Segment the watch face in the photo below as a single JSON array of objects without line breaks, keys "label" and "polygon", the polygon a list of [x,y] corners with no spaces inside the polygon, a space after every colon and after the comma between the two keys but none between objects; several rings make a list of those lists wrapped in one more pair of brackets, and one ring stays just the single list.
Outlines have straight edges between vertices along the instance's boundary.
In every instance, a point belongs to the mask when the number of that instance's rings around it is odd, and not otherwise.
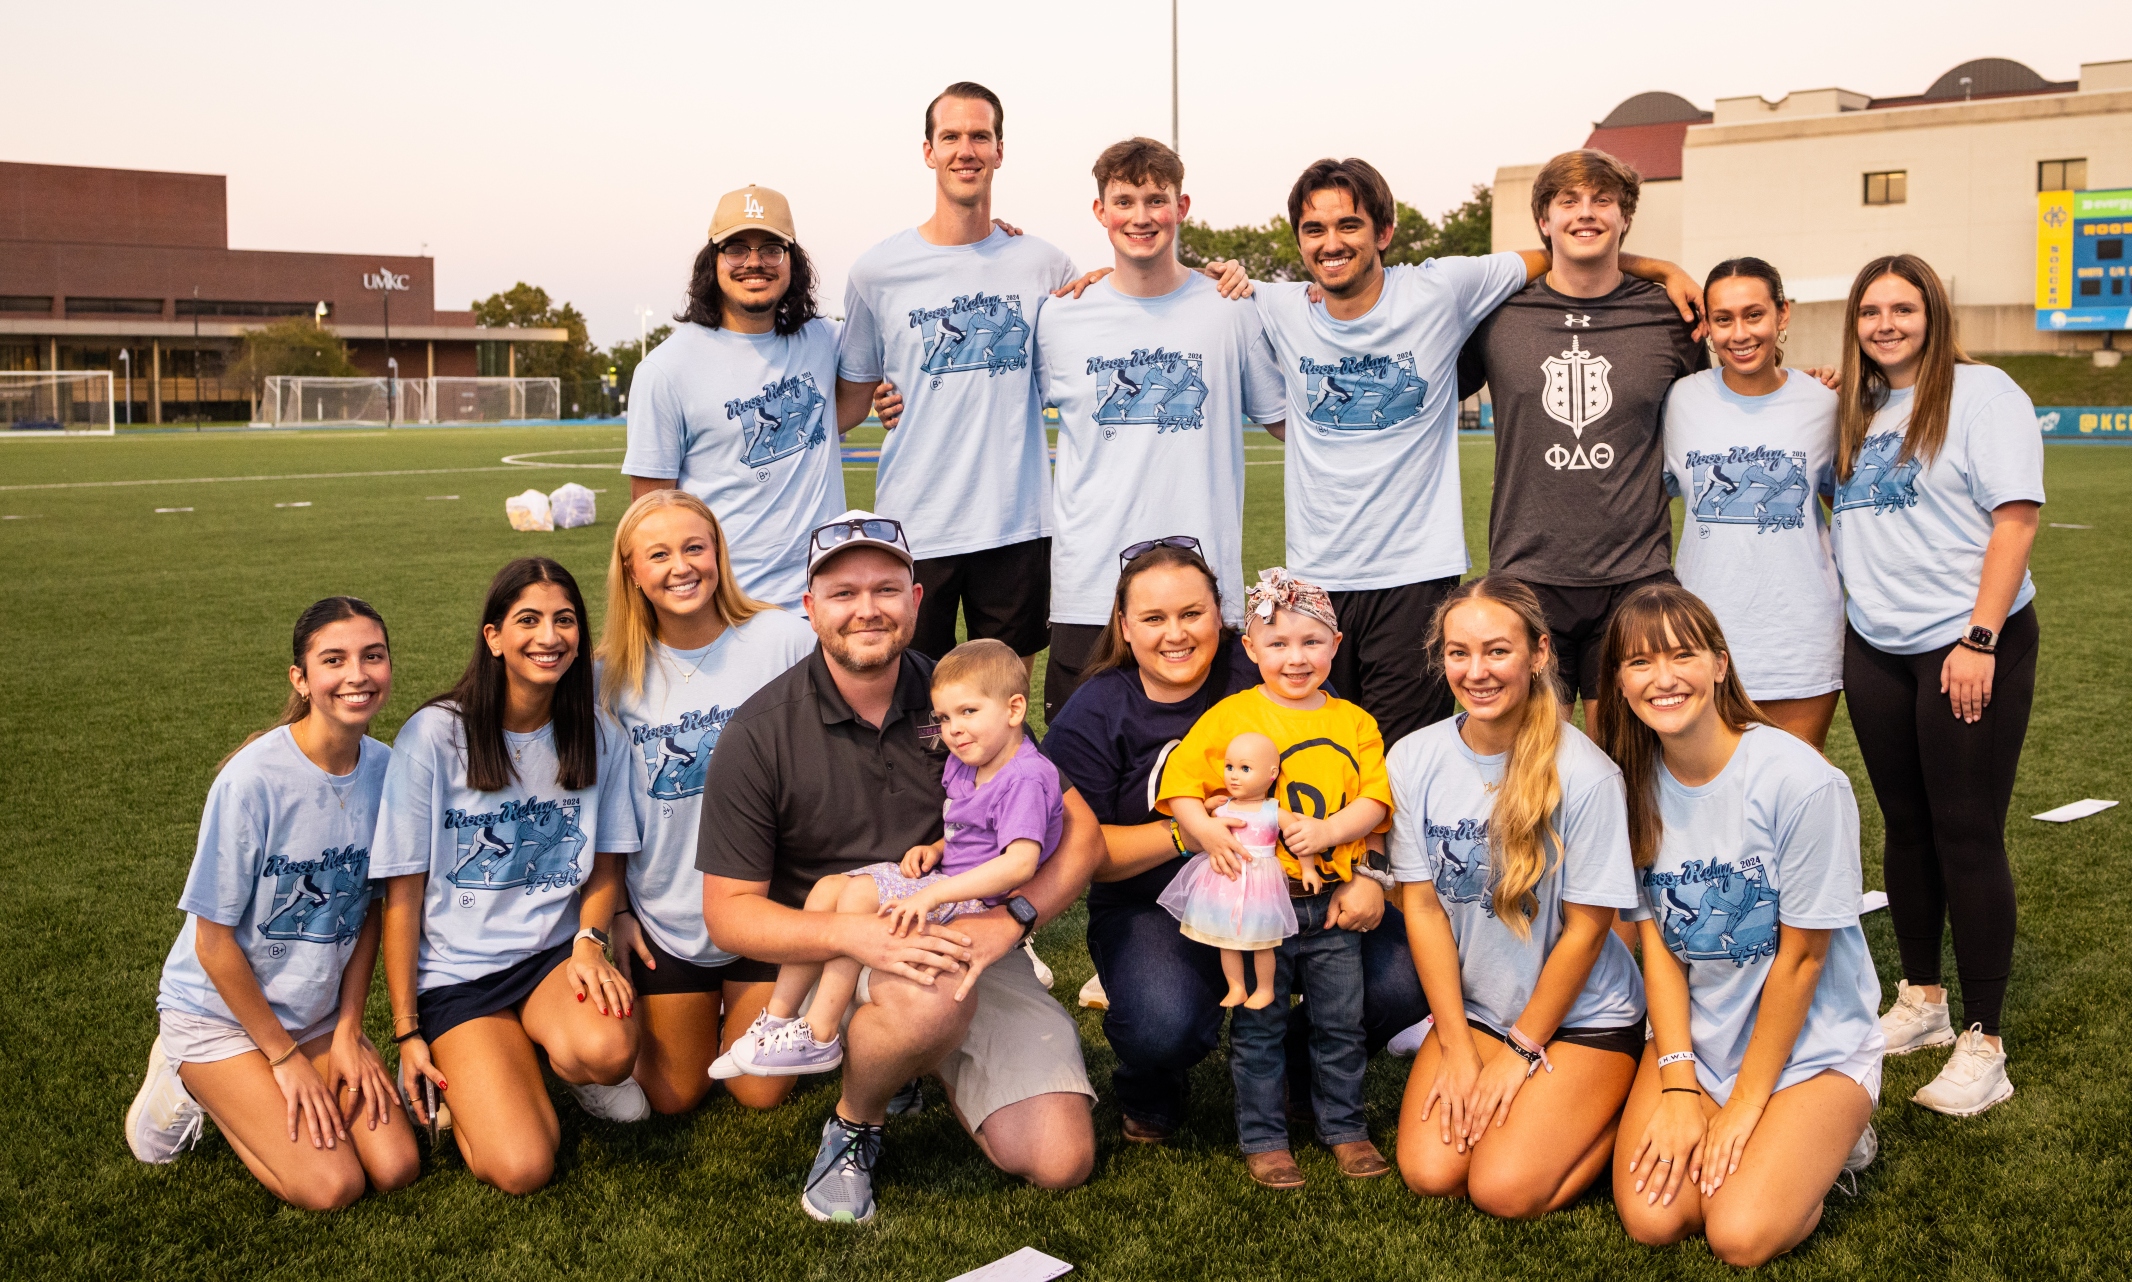
[{"label": "watch face", "polygon": [[1969,630],[1968,639],[1974,644],[1988,646],[1994,643],[1995,635],[1990,629],[1979,626],[1974,626]]}]

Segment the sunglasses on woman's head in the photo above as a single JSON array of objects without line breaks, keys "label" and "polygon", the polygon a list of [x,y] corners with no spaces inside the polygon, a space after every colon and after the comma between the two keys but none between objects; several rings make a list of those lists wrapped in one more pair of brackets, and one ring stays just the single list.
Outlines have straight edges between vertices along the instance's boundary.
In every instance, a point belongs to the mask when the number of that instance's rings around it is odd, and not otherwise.
[{"label": "sunglasses on woman's head", "polygon": [[1167,547],[1190,552],[1196,555],[1201,553],[1201,545],[1197,539],[1188,535],[1175,535],[1136,543],[1123,549],[1120,554],[1121,571],[1138,558],[1160,547]]}]

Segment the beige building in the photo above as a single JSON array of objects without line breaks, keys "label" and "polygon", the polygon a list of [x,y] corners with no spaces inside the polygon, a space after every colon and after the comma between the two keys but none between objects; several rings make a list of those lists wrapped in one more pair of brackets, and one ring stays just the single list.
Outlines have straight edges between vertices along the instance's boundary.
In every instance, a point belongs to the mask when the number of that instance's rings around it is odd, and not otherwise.
[{"label": "beige building", "polygon": [[[2104,334],[2037,331],[2035,320],[2037,193],[2042,190],[2132,188],[2132,61],[2084,64],[2078,81],[2050,82],[2016,61],[1985,58],[1957,66],[1916,96],[1876,99],[1844,89],[1797,90],[1774,104],[1755,96],[1719,99],[1708,113],[1672,94],[1648,93],[1628,99],[1597,125],[1585,145],[1611,152],[1636,167],[1646,182],[1626,247],[1681,263],[1699,276],[1727,257],[1754,254],[1777,266],[1795,303],[1789,359],[1802,364],[1833,362],[1840,352],[1841,311],[1854,273],[1869,259],[1885,253],[1914,252],[1933,264],[1950,285],[1965,346],[1980,352],[2072,352],[2100,347]],[[1539,164],[1499,168],[1495,185],[1494,248],[1536,248],[1540,242],[1528,210]]]}]

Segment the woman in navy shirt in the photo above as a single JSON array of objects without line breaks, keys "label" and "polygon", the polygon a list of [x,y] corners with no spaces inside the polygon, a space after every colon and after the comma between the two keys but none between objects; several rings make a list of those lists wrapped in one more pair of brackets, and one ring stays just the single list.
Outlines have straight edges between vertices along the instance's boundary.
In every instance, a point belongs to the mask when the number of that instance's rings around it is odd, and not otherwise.
[{"label": "woman in navy shirt", "polygon": [[[1088,947],[1110,1002],[1103,1029],[1119,1062],[1113,1074],[1127,1140],[1160,1144],[1184,1122],[1186,1074],[1218,1044],[1226,987],[1217,950],[1185,938],[1156,899],[1184,864],[1191,844],[1152,805],[1153,784],[1163,758],[1210,706],[1261,679],[1235,635],[1222,626],[1219,584],[1189,536],[1126,548],[1111,619],[1096,647],[1086,678],[1050,726],[1042,748],[1089,803],[1102,823],[1109,856],[1088,895]],[[1341,889],[1334,909],[1348,928],[1369,932],[1364,943],[1366,1032],[1372,1053],[1427,1013],[1398,912],[1385,906],[1381,883],[1360,876]],[[1302,1035],[1308,1029],[1300,1005],[1288,1035],[1292,1081],[1308,1081]]]}]

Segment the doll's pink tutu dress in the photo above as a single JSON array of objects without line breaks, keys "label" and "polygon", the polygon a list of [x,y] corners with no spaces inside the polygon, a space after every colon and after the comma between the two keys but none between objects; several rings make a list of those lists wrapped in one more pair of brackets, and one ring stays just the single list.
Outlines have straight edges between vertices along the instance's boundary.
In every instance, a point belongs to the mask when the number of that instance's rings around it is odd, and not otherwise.
[{"label": "doll's pink tutu dress", "polygon": [[1273,948],[1299,929],[1288,891],[1288,880],[1275,851],[1279,839],[1278,804],[1270,798],[1251,808],[1226,802],[1212,813],[1216,816],[1245,818],[1246,826],[1232,831],[1249,856],[1239,877],[1232,880],[1215,871],[1207,854],[1195,855],[1158,898],[1158,903],[1179,920],[1182,935],[1217,948],[1251,951]]}]

